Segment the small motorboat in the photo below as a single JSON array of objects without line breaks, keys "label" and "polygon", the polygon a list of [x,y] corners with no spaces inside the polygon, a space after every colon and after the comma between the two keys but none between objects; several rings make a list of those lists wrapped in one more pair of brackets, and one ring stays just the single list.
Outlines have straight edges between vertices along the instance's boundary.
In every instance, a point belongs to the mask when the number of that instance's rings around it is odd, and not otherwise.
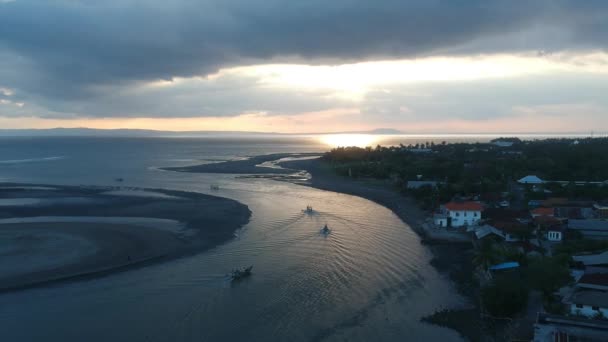
[{"label": "small motorboat", "polygon": [[119,182],[123,182],[124,180],[124,179],[119,177],[114,179],[116,180],[114,181]]},{"label": "small motorboat", "polygon": [[234,281],[242,279],[247,277],[251,275],[252,271],[253,265],[252,265],[248,267],[243,267],[236,269],[234,269],[231,273],[231,280]]},{"label": "small motorboat", "polygon": [[216,191],[220,189],[219,185],[212,185],[211,184],[210,189]]},{"label": "small motorboat", "polygon": [[302,211],[308,214],[312,214],[313,213],[313,209],[312,206],[308,205],[307,205],[306,209]]},{"label": "small motorboat", "polygon": [[328,228],[327,224],[325,224],[323,228],[320,231],[321,234],[326,235],[330,234],[331,233],[331,229]]}]

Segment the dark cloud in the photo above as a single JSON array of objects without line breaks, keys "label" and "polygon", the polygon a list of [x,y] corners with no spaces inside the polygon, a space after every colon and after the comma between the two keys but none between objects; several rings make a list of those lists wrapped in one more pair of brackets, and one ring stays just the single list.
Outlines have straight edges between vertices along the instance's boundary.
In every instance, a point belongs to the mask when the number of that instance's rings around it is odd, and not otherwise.
[{"label": "dark cloud", "polygon": [[[0,5],[0,43],[35,62],[52,81],[80,84],[164,78],[212,72],[221,66],[282,56],[293,56],[314,60],[320,59],[355,60],[383,57],[398,57],[423,55],[467,43],[479,38],[513,32],[525,32],[536,25],[566,27],[573,36],[594,40],[589,44],[605,44],[607,5],[602,1],[537,1],[521,2],[482,0],[458,1],[418,0],[412,1],[394,0],[372,1],[363,0],[305,1],[297,2],[281,0],[163,1],[43,1],[19,0]],[[524,47],[543,50],[543,41],[530,41]],[[562,48],[570,47],[572,43],[564,41]],[[490,49],[509,49],[513,46],[503,46]],[[486,52],[481,45],[478,52]]]},{"label": "dark cloud", "polygon": [[[406,58],[442,54],[510,52],[523,50],[556,51],[576,49],[606,49],[608,6],[604,0],[589,1],[543,0],[522,2],[491,0],[377,0],[314,0],[302,1],[272,0],[159,1],[115,0],[63,0],[51,1],[17,0],[12,2],[0,2],[0,87],[16,88],[18,96],[26,100],[34,99],[54,111],[73,109],[86,110],[90,114],[125,115],[147,111],[130,102],[121,102],[115,93],[136,82],[210,74],[223,67],[272,61],[304,61],[308,63],[337,63],[388,58]],[[107,106],[93,108],[85,102],[93,99]],[[196,115],[194,110],[182,110],[183,115]],[[309,105],[306,110],[324,106]],[[255,103],[244,97],[244,103]],[[237,87],[234,96],[241,95]],[[264,107],[275,108],[268,103]]]}]

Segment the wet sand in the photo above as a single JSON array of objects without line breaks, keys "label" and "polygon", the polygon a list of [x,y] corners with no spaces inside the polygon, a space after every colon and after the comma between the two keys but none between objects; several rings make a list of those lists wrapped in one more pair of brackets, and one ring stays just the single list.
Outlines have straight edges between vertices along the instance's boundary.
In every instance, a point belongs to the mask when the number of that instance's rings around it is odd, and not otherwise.
[{"label": "wet sand", "polygon": [[183,172],[204,173],[244,174],[288,174],[296,172],[297,170],[263,167],[258,167],[257,165],[283,158],[290,157],[302,157],[320,155],[317,153],[304,153],[300,154],[290,153],[286,153],[282,154],[273,154],[256,156],[243,160],[239,160],[224,162],[189,166],[183,167],[174,167],[162,168],[162,170]]},{"label": "wet sand", "polygon": [[[16,290],[46,284],[53,281],[79,278],[108,273],[202,251],[223,243],[233,238],[235,231],[247,223],[251,214],[247,206],[233,200],[195,193],[154,189],[122,189],[119,194],[108,192],[109,188],[56,186],[51,191],[17,184],[0,184],[0,196],[4,199],[39,198],[47,200],[37,204],[4,206],[0,212],[0,285],[0,291]],[[149,223],[145,219],[163,219]],[[64,201],[67,197],[81,201]],[[150,196],[144,196],[146,191],[151,192]],[[129,197],[129,191],[134,191],[134,195]]]}]

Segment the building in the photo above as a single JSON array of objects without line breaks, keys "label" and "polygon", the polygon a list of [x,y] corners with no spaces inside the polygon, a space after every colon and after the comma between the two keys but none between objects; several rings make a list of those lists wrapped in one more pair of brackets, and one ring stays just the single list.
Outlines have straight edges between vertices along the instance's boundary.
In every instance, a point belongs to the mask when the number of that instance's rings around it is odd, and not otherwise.
[{"label": "building", "polygon": [[608,219],[608,206],[605,205],[595,204],[594,207],[595,216],[598,218],[603,219]]},{"label": "building", "polygon": [[604,220],[594,219],[589,220],[568,220],[568,229],[572,231],[576,231],[582,234],[585,238],[606,239],[608,238],[608,221]]},{"label": "building", "polygon": [[564,236],[565,229],[561,226],[554,226],[550,228],[548,228],[546,236],[548,241],[555,242],[560,242],[563,240]]},{"label": "building", "polygon": [[601,253],[597,254],[581,255],[576,255],[572,257],[574,261],[583,265],[586,267],[591,266],[608,266],[608,251]]},{"label": "building", "polygon": [[563,240],[566,230],[565,221],[552,216],[543,215],[534,217],[534,222],[535,226],[539,229],[539,231],[544,233],[547,240],[553,242],[559,242]]},{"label": "building", "polygon": [[553,217],[555,216],[555,212],[554,208],[539,207],[534,209],[531,212],[531,216],[534,218],[542,216]]},{"label": "building", "polygon": [[564,301],[569,305],[570,314],[580,316],[584,316],[590,318],[608,318],[608,272],[604,269],[598,269],[603,271],[593,272],[586,272],[578,281],[576,285],[576,289],[569,298]]},{"label": "building", "polygon": [[442,182],[432,181],[425,181],[416,180],[412,181],[407,181],[406,189],[418,189],[423,187],[428,186],[432,188],[437,188],[438,185],[443,183]]},{"label": "building", "polygon": [[484,209],[482,204],[478,202],[468,201],[466,202],[451,202],[444,205],[440,213],[436,214],[434,217],[435,224],[441,227],[459,227],[477,225],[481,219],[481,215]]},{"label": "building", "polygon": [[604,291],[608,291],[608,272],[604,271],[605,272],[591,273],[586,272],[579,280],[577,284],[578,287],[586,289]]},{"label": "building", "polygon": [[608,334],[608,322],[600,320],[592,320],[585,318],[560,316],[543,313],[539,313],[534,328],[534,335],[533,342],[557,342],[580,341],[596,342],[605,341]]},{"label": "building", "polygon": [[533,230],[527,223],[523,223],[515,219],[504,219],[500,220],[491,220],[486,222],[487,225],[499,231],[500,231],[506,242],[517,242],[521,240],[526,235],[530,237],[532,236]]},{"label": "building", "polygon": [[517,183],[524,184],[538,185],[544,183],[544,181],[538,177],[534,175],[529,175],[525,177],[524,177],[517,181],[519,182]]},{"label": "building", "polygon": [[588,318],[604,317],[608,317],[608,292],[603,291],[583,290],[579,290],[574,293],[567,301],[570,307],[570,314],[578,316],[584,316]]}]

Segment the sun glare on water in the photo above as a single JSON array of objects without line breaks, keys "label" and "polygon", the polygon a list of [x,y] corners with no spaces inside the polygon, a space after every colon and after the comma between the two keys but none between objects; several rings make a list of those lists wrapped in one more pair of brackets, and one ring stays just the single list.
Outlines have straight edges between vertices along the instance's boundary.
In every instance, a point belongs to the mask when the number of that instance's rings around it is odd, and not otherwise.
[{"label": "sun glare on water", "polygon": [[349,146],[364,147],[371,146],[375,143],[376,139],[373,135],[365,134],[329,134],[321,137],[321,141],[331,147],[351,147]]}]

